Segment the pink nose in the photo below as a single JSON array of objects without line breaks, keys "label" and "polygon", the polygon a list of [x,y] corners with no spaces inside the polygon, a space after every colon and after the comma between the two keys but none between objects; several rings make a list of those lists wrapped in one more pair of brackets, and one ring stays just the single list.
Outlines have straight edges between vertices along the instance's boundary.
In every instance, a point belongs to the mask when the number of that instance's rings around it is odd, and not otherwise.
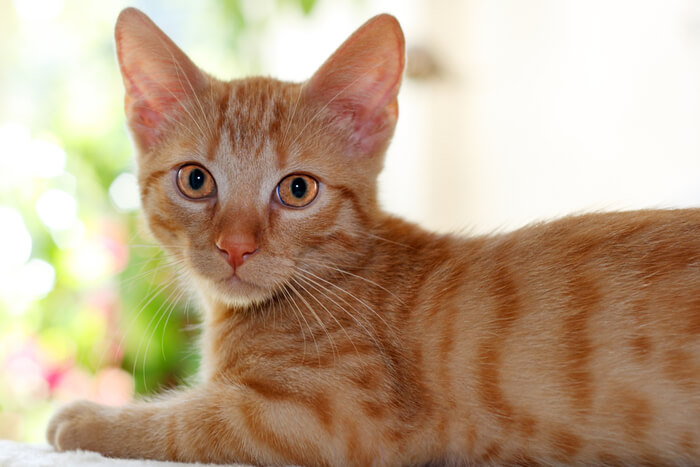
[{"label": "pink nose", "polygon": [[221,235],[215,245],[224,256],[229,264],[235,269],[239,268],[245,261],[248,258],[256,252],[258,248],[254,237],[250,235],[238,234]]}]

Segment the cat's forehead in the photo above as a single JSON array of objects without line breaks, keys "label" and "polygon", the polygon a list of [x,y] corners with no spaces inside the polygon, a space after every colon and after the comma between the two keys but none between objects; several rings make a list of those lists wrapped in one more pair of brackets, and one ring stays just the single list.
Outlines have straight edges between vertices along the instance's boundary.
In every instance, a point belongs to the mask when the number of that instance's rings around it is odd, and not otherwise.
[{"label": "cat's forehead", "polygon": [[257,77],[215,84],[211,94],[211,103],[215,117],[210,124],[214,130],[209,138],[206,149],[207,157],[217,159],[241,171],[258,170],[264,167],[280,170],[308,169],[312,167],[322,171],[329,161],[326,156],[329,150],[333,150],[333,138],[325,137],[330,135],[324,111],[309,105],[304,96],[304,84],[285,82],[270,78]]},{"label": "cat's forehead", "polygon": [[242,158],[259,158],[270,142],[283,140],[289,123],[287,119],[290,111],[290,101],[298,96],[302,86],[267,78],[250,78],[244,80],[232,81],[219,85],[214,94],[216,109],[216,135],[227,140],[233,153]]},{"label": "cat's forehead", "polygon": [[189,114],[197,115],[199,104],[207,110],[206,126],[199,124],[194,130],[200,137],[190,141],[188,148],[180,147],[173,155],[182,159],[183,153],[195,155],[195,160],[207,168],[214,176],[221,189],[237,197],[253,196],[263,187],[277,183],[296,158],[289,150],[289,142],[294,139],[295,131],[290,124],[291,107],[299,100],[301,84],[288,83],[268,78],[249,78],[243,80],[226,82],[214,81],[209,91],[198,96],[199,102],[192,102]]}]

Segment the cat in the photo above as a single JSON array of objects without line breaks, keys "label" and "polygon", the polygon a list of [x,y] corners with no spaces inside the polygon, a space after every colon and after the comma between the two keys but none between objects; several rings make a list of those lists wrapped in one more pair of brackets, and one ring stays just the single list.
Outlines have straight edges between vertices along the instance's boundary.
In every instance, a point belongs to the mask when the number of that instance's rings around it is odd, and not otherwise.
[{"label": "cat", "polygon": [[397,20],[385,14],[374,17],[352,34],[306,83],[291,83],[259,77],[223,82],[201,71],[144,13],[130,7],[119,15],[115,33],[118,59],[126,90],[125,109],[137,156],[141,199],[150,231],[170,254],[186,263],[186,276],[202,301],[202,364],[199,385],[116,409],[80,400],[61,409],[49,423],[47,439],[58,450],[86,449],[114,457],[268,465],[573,465],[700,465],[700,209],[596,213],[529,225],[514,232],[468,238],[430,233],[378,208],[376,179],[398,118],[397,98],[404,65],[404,38]]}]

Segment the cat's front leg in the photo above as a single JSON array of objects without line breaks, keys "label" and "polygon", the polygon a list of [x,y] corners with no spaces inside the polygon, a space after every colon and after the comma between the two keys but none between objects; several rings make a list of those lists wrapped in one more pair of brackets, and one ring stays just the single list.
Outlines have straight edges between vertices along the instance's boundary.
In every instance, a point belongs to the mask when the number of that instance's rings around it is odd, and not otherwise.
[{"label": "cat's front leg", "polygon": [[334,441],[323,435],[319,436],[314,417],[302,408],[291,408],[270,404],[248,388],[232,384],[220,385],[208,385],[184,392],[171,394],[167,399],[131,404],[124,407],[108,407],[85,401],[73,402],[58,412],[50,422],[47,434],[48,442],[60,451],[81,449],[98,452],[110,457],[166,460],[186,462],[194,462],[273,464],[327,465],[341,463],[337,458],[337,447],[333,449]]},{"label": "cat's front leg", "polygon": [[58,411],[49,423],[47,438],[50,444],[59,451],[80,450],[94,451],[110,457],[207,462],[255,461],[252,457],[242,449],[231,402],[231,391],[229,387],[229,394],[208,390],[193,390],[172,395],[167,399],[150,402],[135,403],[122,407],[109,407],[86,401],[79,401],[69,404]]}]

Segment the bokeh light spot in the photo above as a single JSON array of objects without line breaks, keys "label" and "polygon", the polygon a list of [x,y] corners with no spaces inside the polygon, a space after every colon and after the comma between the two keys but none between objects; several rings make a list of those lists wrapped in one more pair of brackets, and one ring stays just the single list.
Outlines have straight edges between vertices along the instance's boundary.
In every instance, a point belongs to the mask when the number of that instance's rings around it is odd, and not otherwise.
[{"label": "bokeh light spot", "polygon": [[53,290],[55,283],[56,275],[54,267],[45,261],[36,258],[29,261],[21,270],[19,284],[21,288],[21,294],[34,298],[41,298],[45,296]]},{"label": "bokeh light spot", "polygon": [[53,142],[41,140],[33,140],[28,147],[28,160],[24,163],[28,163],[34,175],[39,177],[48,178],[57,176],[64,172],[66,160],[66,153],[62,148]]},{"label": "bokeh light spot", "polygon": [[22,217],[17,210],[4,206],[0,206],[0,242],[0,275],[4,271],[8,271],[24,264],[29,258],[32,248],[32,239],[30,234],[26,227]]},{"label": "bokeh light spot", "polygon": [[41,221],[50,229],[61,230],[69,229],[77,221],[77,204],[74,197],[62,190],[54,189],[49,189],[38,200],[36,204],[36,211]]},{"label": "bokeh light spot", "polygon": [[140,206],[140,202],[138,186],[136,178],[133,174],[125,172],[117,176],[110,186],[109,191],[110,198],[117,208],[123,211],[132,211],[138,209]]}]

